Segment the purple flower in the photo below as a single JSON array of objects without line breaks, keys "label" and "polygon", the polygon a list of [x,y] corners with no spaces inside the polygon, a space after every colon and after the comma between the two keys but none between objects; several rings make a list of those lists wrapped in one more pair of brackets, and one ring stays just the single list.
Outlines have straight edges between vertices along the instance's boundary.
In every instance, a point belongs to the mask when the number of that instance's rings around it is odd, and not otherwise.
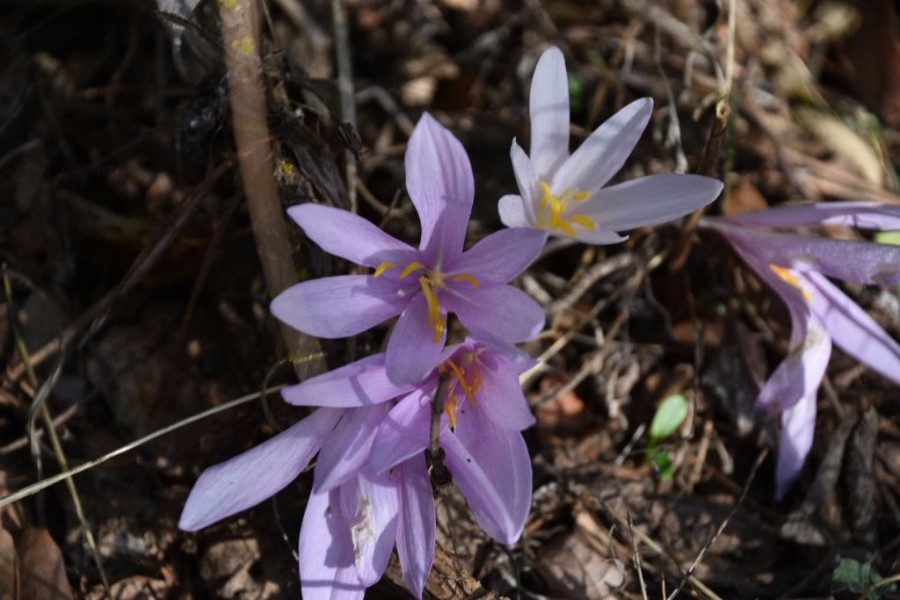
[{"label": "purple flower", "polygon": [[285,401],[298,405],[326,404],[332,407],[373,407],[395,398],[400,398],[383,419],[371,447],[369,463],[374,473],[384,473],[402,462],[421,456],[429,444],[432,404],[439,382],[445,380],[443,393],[444,406],[439,441],[446,454],[446,465],[469,504],[477,521],[488,534],[502,543],[513,543],[521,534],[530,507],[532,474],[529,454],[520,431],[534,423],[518,381],[518,374],[533,364],[532,359],[513,347],[489,345],[468,338],[463,344],[446,348],[439,368],[420,382],[403,386],[394,385],[386,373],[384,353],[372,356],[283,390]]},{"label": "purple flower", "polygon": [[320,409],[287,430],[246,452],[205,470],[190,493],[179,523],[181,529],[194,531],[255,505],[283,489],[305,469],[314,455],[319,453],[314,479],[314,490],[309,500],[301,528],[299,547],[301,588],[304,599],[362,599],[366,588],[376,582],[384,572],[395,544],[403,567],[404,580],[415,595],[420,598],[432,562],[435,537],[435,517],[433,497],[424,456],[413,457],[388,472],[377,474],[366,463],[377,426],[389,408],[385,405],[355,409]]},{"label": "purple flower", "polygon": [[700,225],[714,229],[724,235],[738,253],[783,300],[790,314],[792,329],[789,354],[768,379],[757,400],[758,407],[781,412],[782,427],[776,474],[776,494],[780,500],[795,481],[811,448],[815,425],[817,391],[829,361],[832,340],[847,353],[893,381],[900,383],[900,345],[859,306],[825,277],[832,277],[863,284],[900,284],[900,247],[863,241],[838,240],[788,233],[778,233],[757,229],[761,227],[799,226],[823,223],[848,225],[865,229],[900,228],[900,207],[866,202],[834,203],[790,206],[724,218],[704,218]]},{"label": "purple flower", "polygon": [[644,177],[606,188],[602,188],[621,168],[637,143],[649,120],[652,110],[652,99],[646,98],[632,102],[595,130],[585,142],[570,156],[569,151],[569,102],[567,73],[562,53],[553,46],[543,53],[535,70],[530,91],[531,151],[530,158],[514,139],[511,156],[520,194],[501,197],[499,208],[502,222],[509,227],[532,227],[547,230],[551,235],[566,236],[588,243],[609,244],[624,241],[619,231],[664,223],[682,216],[713,201],[722,190],[722,183],[714,179],[697,175],[661,174]]},{"label": "purple flower", "polygon": [[473,175],[467,155],[458,140],[426,113],[420,120],[410,138],[406,155],[407,188],[421,220],[422,235],[418,250],[390,236],[366,220],[343,210],[308,203],[289,209],[289,213],[309,237],[327,251],[374,270],[372,274],[338,276],[300,283],[273,299],[272,314],[296,329],[322,338],[337,338],[355,335],[394,315],[401,314],[388,342],[386,363],[389,379],[400,384],[420,380],[438,364],[445,343],[447,312],[454,312],[467,329],[507,342],[521,341],[535,336],[544,323],[543,309],[526,294],[507,284],[535,259],[543,246],[545,234],[528,229],[503,230],[486,237],[464,253],[463,245],[474,196]]}]

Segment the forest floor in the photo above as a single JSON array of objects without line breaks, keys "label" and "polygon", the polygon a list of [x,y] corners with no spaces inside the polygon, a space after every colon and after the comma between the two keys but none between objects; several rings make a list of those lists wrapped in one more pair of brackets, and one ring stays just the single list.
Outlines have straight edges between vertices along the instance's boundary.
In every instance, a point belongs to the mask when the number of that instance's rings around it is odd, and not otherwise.
[{"label": "forest floor", "polygon": [[[259,390],[295,381],[269,301],[235,149],[217,2],[166,0],[126,3],[43,0],[7,4],[0,11],[0,251],[4,292],[0,298],[0,497],[71,468],[104,459],[80,474],[0,507],[0,598],[297,598],[297,533],[312,481],[308,472],[270,501],[194,534],[177,530],[181,508],[199,472],[284,430],[307,413]],[[514,547],[497,546],[475,524],[455,491],[438,499],[439,547],[425,597],[598,598],[729,598],[900,597],[900,522],[900,396],[896,386],[835,349],[820,395],[814,447],[799,481],[782,502],[774,501],[775,422],[753,408],[760,384],[786,354],[790,329],[786,310],[718,236],[688,220],[634,233],[623,244],[599,247],[555,243],[518,281],[547,310],[547,328],[525,348],[543,364],[523,382],[538,425],[525,432],[534,467],[534,502],[523,538]],[[345,2],[264,0],[261,42],[274,180],[283,206],[312,201],[353,209],[403,240],[418,240],[418,222],[404,186],[405,144],[418,117],[427,109],[464,142],[475,169],[476,196],[469,242],[499,228],[497,199],[517,190],[509,157],[511,139],[528,142],[528,85],[538,56],[551,44],[563,49],[569,72],[574,145],[630,100],[650,95],[656,103],[651,123],[616,181],[651,173],[700,172],[722,179],[727,187],[708,214],[733,214],[792,201],[875,200],[900,204],[900,25],[896,1],[655,0],[414,0]],[[900,333],[898,289],[847,285],[842,287],[896,338]],[[293,257],[301,278],[348,272],[351,267],[320,252],[289,222]],[[323,341],[324,363],[333,369],[383,346],[387,325],[350,340]],[[651,439],[648,429],[661,401],[678,395],[687,403],[687,418],[665,439]],[[369,598],[407,598],[393,564]],[[181,425],[112,457],[108,454],[175,423]],[[224,409],[209,418],[181,423],[213,407]],[[334,57],[349,52],[352,78]],[[845,238],[854,232],[828,227],[823,234]]]}]

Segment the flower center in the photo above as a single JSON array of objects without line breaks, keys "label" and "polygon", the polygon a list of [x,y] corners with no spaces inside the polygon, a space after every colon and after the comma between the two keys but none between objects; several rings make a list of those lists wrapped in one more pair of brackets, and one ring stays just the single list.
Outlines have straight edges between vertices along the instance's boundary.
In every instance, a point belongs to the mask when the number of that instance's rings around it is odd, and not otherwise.
[{"label": "flower center", "polygon": [[451,428],[456,429],[456,412],[462,399],[461,395],[468,399],[473,405],[477,404],[475,394],[483,384],[483,375],[473,359],[473,355],[470,353],[463,356],[459,362],[449,359],[438,367],[440,373],[449,373],[450,377],[447,384],[447,392],[443,407],[450,421]]},{"label": "flower center", "polygon": [[781,279],[799,291],[808,304],[812,301],[812,295],[801,283],[799,276],[794,272],[787,268],[781,266],[771,262],[768,267]]},{"label": "flower center", "polygon": [[591,191],[584,191],[565,189],[558,195],[553,192],[548,183],[542,180],[540,184],[542,191],[542,197],[538,207],[537,221],[540,227],[552,229],[557,229],[570,236],[576,235],[575,224],[590,230],[598,227],[594,219],[583,213],[569,212],[570,204],[584,201],[591,195]]},{"label": "flower center", "polygon": [[[446,287],[446,281],[466,281],[474,288],[478,287],[479,283],[475,277],[468,273],[446,274],[438,268],[429,269],[422,263],[418,261],[412,261],[401,270],[399,278],[403,280],[414,273],[419,273],[418,280],[419,286],[425,298],[428,310],[428,322],[434,331],[434,341],[438,342],[446,329],[446,318],[442,313],[438,293]],[[374,277],[379,277],[392,268],[397,268],[395,264],[385,259],[377,267],[373,273]]]}]

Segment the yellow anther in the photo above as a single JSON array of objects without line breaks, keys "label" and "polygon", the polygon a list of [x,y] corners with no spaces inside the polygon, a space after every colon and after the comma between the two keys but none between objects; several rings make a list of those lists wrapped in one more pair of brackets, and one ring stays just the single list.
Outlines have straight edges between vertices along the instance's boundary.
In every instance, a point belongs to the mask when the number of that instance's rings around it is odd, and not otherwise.
[{"label": "yellow anther", "polygon": [[550,201],[554,196],[550,187],[548,183],[544,181],[540,181],[540,185],[542,190],[542,198],[540,202],[540,208],[545,208]]},{"label": "yellow anther", "polygon": [[556,227],[565,233],[570,236],[576,236],[576,231],[568,221],[564,219],[557,219]]},{"label": "yellow anther", "polygon": [[392,267],[393,269],[396,265],[388,260],[384,260],[377,266],[374,272],[373,277],[379,277]]},{"label": "yellow anther", "polygon": [[450,421],[450,425],[452,429],[456,429],[456,419],[455,412],[458,407],[457,401],[453,398],[449,398],[448,400],[444,402],[444,409],[446,412]]},{"label": "yellow anther", "polygon": [[812,295],[801,283],[799,276],[787,268],[781,266],[771,262],[768,267],[781,279],[799,291],[800,291],[803,297],[808,303],[812,301]]},{"label": "yellow anther", "polygon": [[582,214],[574,214],[568,219],[571,221],[587,229],[594,230],[597,226],[596,222],[590,217],[586,215]]},{"label": "yellow anther", "polygon": [[593,218],[582,214],[566,214],[569,209],[570,202],[580,202],[590,197],[593,192],[586,190],[575,190],[568,188],[564,189],[560,195],[554,194],[548,183],[540,180],[542,195],[538,209],[538,226],[557,229],[570,236],[576,236],[575,224],[587,229],[594,229],[598,226]]},{"label": "yellow anther", "polygon": [[473,275],[466,273],[462,273],[451,276],[451,279],[457,281],[463,280],[467,281],[471,284],[473,288],[478,288],[479,284],[477,280]]},{"label": "yellow anther", "polygon": [[441,313],[440,305],[438,299],[431,286],[431,283],[427,276],[423,275],[419,277],[419,283],[425,297],[428,309],[428,322],[434,329],[434,341],[438,343],[446,327],[446,323]]},{"label": "yellow anther", "polygon": [[453,375],[457,380],[459,384],[466,396],[472,403],[473,405],[477,403],[474,396],[474,390],[467,379],[465,374],[461,368],[452,360],[447,360],[446,363]]},{"label": "yellow anther", "polygon": [[403,279],[412,273],[418,270],[424,270],[425,266],[422,262],[414,261],[407,265],[400,274],[400,278]]}]

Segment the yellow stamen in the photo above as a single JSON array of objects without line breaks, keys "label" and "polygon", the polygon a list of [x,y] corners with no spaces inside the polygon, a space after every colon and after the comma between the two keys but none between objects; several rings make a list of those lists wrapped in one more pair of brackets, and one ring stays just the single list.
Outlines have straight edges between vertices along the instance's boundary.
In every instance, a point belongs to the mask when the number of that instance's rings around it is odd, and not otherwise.
[{"label": "yellow stamen", "polygon": [[800,291],[803,297],[808,303],[812,301],[812,295],[801,283],[799,276],[787,268],[781,266],[771,262],[768,267],[781,279],[799,291]]},{"label": "yellow stamen", "polygon": [[394,268],[396,265],[390,261],[384,260],[377,266],[374,272],[373,277],[379,277],[385,272],[391,268]]},{"label": "yellow stamen", "polygon": [[450,421],[450,425],[452,429],[456,429],[456,419],[455,412],[458,407],[458,405],[455,398],[448,398],[444,403],[444,409],[447,414]]},{"label": "yellow stamen", "polygon": [[451,276],[451,279],[457,281],[463,280],[467,281],[471,284],[473,288],[478,288],[479,284],[477,280],[473,275],[466,273],[462,273]]},{"label": "yellow stamen", "polygon": [[425,266],[422,262],[414,261],[407,265],[400,274],[400,278],[403,279],[410,275],[412,273],[418,270],[424,270]]},{"label": "yellow stamen", "polygon": [[459,366],[451,360],[447,360],[447,365],[463,390],[466,396],[472,403],[473,405],[477,403],[474,396],[474,390],[470,385],[466,378],[465,374]]},{"label": "yellow stamen", "polygon": [[430,280],[427,276],[423,275],[419,277],[419,282],[427,303],[428,311],[428,323],[434,327],[434,341],[439,342],[442,334],[446,326],[446,322],[441,313],[440,305],[436,295],[432,289]]},{"label": "yellow stamen", "polygon": [[575,214],[570,217],[570,220],[583,227],[592,230],[596,228],[597,226],[596,222],[590,217],[584,214]]},{"label": "yellow stamen", "polygon": [[538,208],[537,222],[540,227],[552,229],[557,229],[570,236],[576,236],[575,224],[586,229],[594,229],[598,226],[594,219],[586,215],[578,213],[571,213],[567,216],[571,202],[582,202],[591,196],[592,192],[587,190],[573,190],[569,188],[564,189],[560,195],[554,194],[548,183],[542,180],[540,183],[542,195]]}]

